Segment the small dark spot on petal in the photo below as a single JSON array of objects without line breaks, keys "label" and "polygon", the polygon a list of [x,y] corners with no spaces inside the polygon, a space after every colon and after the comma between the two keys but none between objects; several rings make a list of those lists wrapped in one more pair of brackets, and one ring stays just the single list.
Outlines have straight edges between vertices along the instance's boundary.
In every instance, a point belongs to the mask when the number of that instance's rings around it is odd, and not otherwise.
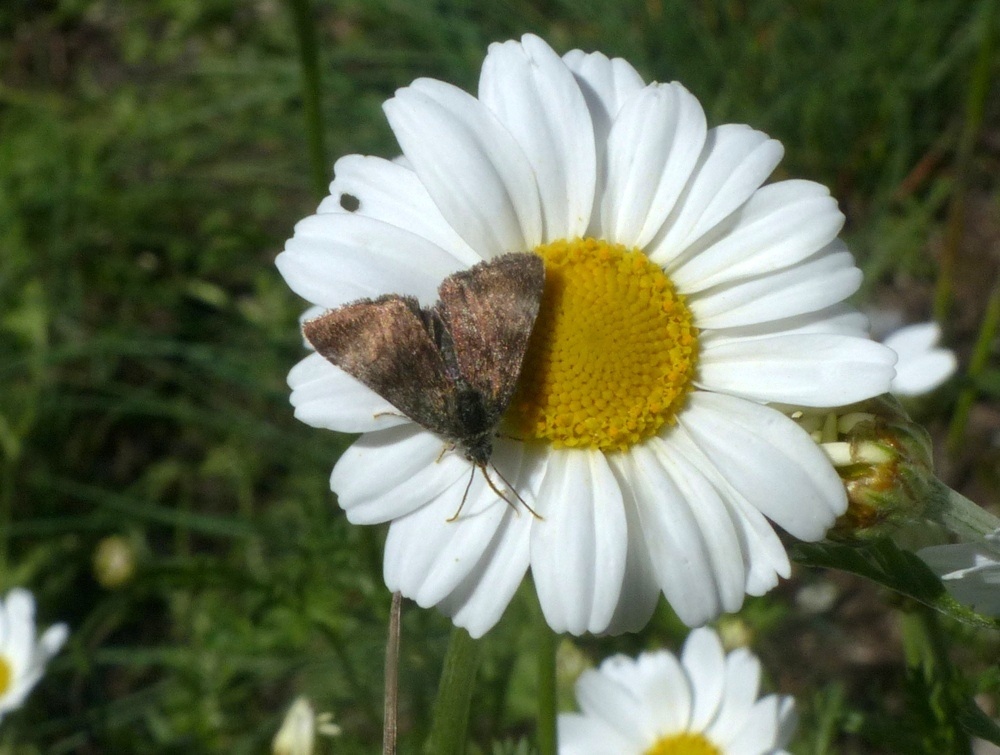
[{"label": "small dark spot on petal", "polygon": [[340,197],[340,204],[343,209],[349,212],[356,212],[360,206],[360,200],[351,194],[343,193]]}]

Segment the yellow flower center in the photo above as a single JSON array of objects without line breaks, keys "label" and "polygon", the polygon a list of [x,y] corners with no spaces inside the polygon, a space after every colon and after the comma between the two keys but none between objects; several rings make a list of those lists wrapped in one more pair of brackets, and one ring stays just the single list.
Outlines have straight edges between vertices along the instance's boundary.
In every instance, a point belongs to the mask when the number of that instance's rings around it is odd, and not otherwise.
[{"label": "yellow flower center", "polygon": [[527,351],[517,389],[507,414],[508,430],[517,438],[548,441],[555,447],[593,448],[606,451],[626,450],[656,434],[663,426],[673,424],[689,391],[697,359],[697,332],[689,309],[664,272],[641,251],[591,238],[545,244],[533,250],[546,261],[546,287]]},{"label": "yellow flower center", "polygon": [[645,751],[644,755],[721,755],[721,751],[705,738],[702,734],[686,732],[661,738]]},{"label": "yellow flower center", "polygon": [[7,659],[4,656],[0,655],[0,697],[6,694],[12,686],[13,678],[13,671],[11,666]]}]

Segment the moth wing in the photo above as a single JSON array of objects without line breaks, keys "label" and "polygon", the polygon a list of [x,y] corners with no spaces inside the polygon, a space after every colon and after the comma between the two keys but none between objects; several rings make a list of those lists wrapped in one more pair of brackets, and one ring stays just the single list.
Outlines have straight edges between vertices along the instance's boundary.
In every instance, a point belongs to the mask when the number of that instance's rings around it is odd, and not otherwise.
[{"label": "moth wing", "polygon": [[428,329],[429,325],[415,298],[390,295],[374,300],[364,300],[345,305],[304,323],[302,332],[318,353],[387,400],[401,412],[431,431],[451,437],[454,433],[454,411],[449,398],[454,392],[454,383],[447,375],[442,354]]},{"label": "moth wing", "polygon": [[529,252],[505,255],[444,279],[439,289],[440,300],[435,308],[450,334],[452,350],[444,358],[453,359],[463,380],[490,400],[490,411],[499,415],[505,410],[513,394],[533,326],[539,310],[545,279],[544,263],[540,257]]}]

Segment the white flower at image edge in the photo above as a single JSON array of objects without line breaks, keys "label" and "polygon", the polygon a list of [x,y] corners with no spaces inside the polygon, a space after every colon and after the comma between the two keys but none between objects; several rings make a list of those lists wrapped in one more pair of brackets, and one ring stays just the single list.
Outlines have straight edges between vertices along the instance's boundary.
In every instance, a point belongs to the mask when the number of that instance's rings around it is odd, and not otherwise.
[{"label": "white flower at image edge", "polygon": [[841,303],[860,286],[861,274],[838,234],[844,219],[824,186],[797,179],[762,185],[782,157],[782,145],[744,124],[707,128],[702,106],[681,84],[646,84],[626,61],[575,50],[560,58],[541,38],[530,36],[489,47],[476,97],[441,81],[419,78],[384,104],[385,112],[403,153],[400,161],[351,155],[338,160],[330,195],[315,214],[299,222],[276,264],[292,290],[325,309],[384,293],[412,294],[428,307],[445,276],[508,252],[535,252],[546,261],[546,288],[519,382],[491,460],[500,474],[539,516],[504,501],[476,474],[460,517],[451,523],[471,473],[461,452],[442,453],[443,442],[316,353],[305,358],[288,375],[296,416],[310,425],[363,435],[338,460],[330,483],[351,523],[390,523],[384,558],[385,584],[425,607],[435,606],[476,637],[496,624],[529,568],[546,620],[554,630],[574,633],[637,630],[649,620],[661,591],[682,620],[693,627],[741,606],[745,594],[762,595],[789,573],[789,560],[770,520],[800,540],[818,540],[847,505],[841,480],[808,434],[767,402],[822,407],[850,404],[888,391],[894,354],[868,338],[866,318]]},{"label": "white flower at image edge", "polygon": [[745,648],[725,654],[717,634],[709,628],[695,629],[686,640],[680,659],[667,651],[647,652],[634,659],[619,655],[606,659],[597,670],[584,671],[576,683],[576,700],[582,712],[558,715],[559,755],[779,755],[792,737],[797,722],[792,697],[773,695],[758,698],[761,669],[759,660]]},{"label": "white flower at image edge", "polygon": [[50,627],[36,641],[35,612],[35,602],[31,592],[16,587],[8,593],[5,600],[0,601],[0,720],[7,713],[20,707],[28,695],[43,675],[48,662],[62,647],[68,637],[68,627],[64,624],[57,624]]},{"label": "white flower at image edge", "polygon": [[957,358],[951,350],[938,346],[941,336],[941,328],[936,322],[911,324],[895,331],[883,340],[883,344],[894,351],[898,358],[895,367],[896,375],[891,384],[890,391],[897,396],[913,397],[928,393],[946,382],[957,370]]},{"label": "white flower at image edge", "polygon": [[977,612],[989,616],[1000,617],[1000,529],[986,535],[982,541],[933,546],[921,549],[918,554],[939,577],[950,595],[956,600]]}]

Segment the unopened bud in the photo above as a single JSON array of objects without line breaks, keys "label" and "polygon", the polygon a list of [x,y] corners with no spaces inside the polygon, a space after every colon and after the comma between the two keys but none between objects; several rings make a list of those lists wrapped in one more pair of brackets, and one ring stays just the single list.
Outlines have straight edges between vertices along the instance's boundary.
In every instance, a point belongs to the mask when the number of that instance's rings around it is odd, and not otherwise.
[{"label": "unopened bud", "polygon": [[136,550],[133,544],[125,537],[118,535],[113,535],[104,538],[99,542],[94,553],[93,566],[96,582],[106,589],[116,589],[128,583],[134,575],[136,567]]},{"label": "unopened bud", "polygon": [[896,399],[888,395],[822,415],[794,416],[824,449],[844,483],[848,499],[848,509],[837,521],[829,535],[846,539],[867,538],[888,534],[909,523],[930,519],[937,520],[948,498],[948,488],[934,476],[930,437],[924,428],[911,421]]}]

